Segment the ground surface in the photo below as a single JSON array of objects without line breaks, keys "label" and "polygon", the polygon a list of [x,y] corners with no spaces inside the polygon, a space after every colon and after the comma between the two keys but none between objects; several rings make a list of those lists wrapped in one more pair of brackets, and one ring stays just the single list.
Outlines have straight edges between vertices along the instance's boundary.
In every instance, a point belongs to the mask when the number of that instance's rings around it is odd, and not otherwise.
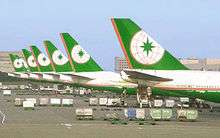
[{"label": "ground surface", "polygon": [[[97,110],[95,114],[97,116],[99,116],[92,121],[80,121],[76,120],[75,113],[75,108],[80,107],[88,107],[88,102],[85,102],[88,97],[58,96],[62,98],[67,97],[74,98],[74,107],[53,107],[49,106],[45,107],[41,107],[37,106],[34,110],[25,110],[21,107],[15,107],[13,101],[14,97],[56,97],[54,96],[45,96],[23,95],[7,97],[0,95],[0,110],[6,115],[6,119],[4,125],[0,126],[0,138],[21,138],[25,137],[30,138],[30,137],[39,138],[59,138],[72,137],[76,138],[80,137],[99,138],[117,137],[124,138],[122,137],[130,138],[148,137],[169,138],[179,137],[186,138],[184,137],[203,138],[213,138],[218,138],[220,135],[220,112],[217,110],[213,112],[209,112],[205,110],[199,113],[199,117],[198,121],[194,122],[182,122],[171,120],[173,121],[157,121],[155,126],[150,124],[151,121],[146,121],[144,125],[139,125],[136,121],[131,121],[126,125],[118,124],[120,125],[113,125],[109,122],[101,119],[107,111],[103,111],[99,110],[103,107],[95,107]],[[122,112],[121,110],[116,112]]]}]

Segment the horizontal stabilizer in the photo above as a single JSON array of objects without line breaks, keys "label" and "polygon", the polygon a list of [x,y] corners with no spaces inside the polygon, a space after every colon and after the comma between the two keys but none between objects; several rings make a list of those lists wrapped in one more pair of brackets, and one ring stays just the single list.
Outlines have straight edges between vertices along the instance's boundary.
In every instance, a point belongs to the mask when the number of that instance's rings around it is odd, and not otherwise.
[{"label": "horizontal stabilizer", "polygon": [[92,80],[92,78],[86,77],[82,75],[74,74],[66,74],[64,75],[69,75],[76,79],[88,80]]},{"label": "horizontal stabilizer", "polygon": [[161,82],[172,81],[173,79],[159,77],[157,76],[151,75],[144,73],[136,71],[128,70],[124,70],[124,71],[130,78],[135,79],[139,79],[149,81],[154,81]]}]

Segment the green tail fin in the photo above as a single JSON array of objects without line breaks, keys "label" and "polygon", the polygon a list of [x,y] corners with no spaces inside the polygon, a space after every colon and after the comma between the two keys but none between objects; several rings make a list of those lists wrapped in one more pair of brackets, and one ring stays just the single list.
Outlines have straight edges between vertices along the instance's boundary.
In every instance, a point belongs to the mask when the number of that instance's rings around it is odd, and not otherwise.
[{"label": "green tail fin", "polygon": [[50,72],[54,71],[51,64],[50,59],[44,54],[35,46],[31,46],[31,50],[36,60],[38,65],[39,65],[39,68],[40,72]]},{"label": "green tail fin", "polygon": [[17,55],[9,54],[10,59],[16,73],[17,72],[28,72],[28,68],[26,62],[21,58]]},{"label": "green tail fin", "polygon": [[26,61],[27,65],[28,65],[31,72],[39,72],[37,64],[34,58],[34,57],[31,52],[26,49],[22,49],[22,52]]},{"label": "green tail fin", "polygon": [[74,70],[71,65],[68,59],[61,51],[57,49],[53,43],[49,41],[44,41],[46,52],[47,50],[47,54],[51,61],[54,68],[56,72],[73,72]]},{"label": "green tail fin", "polygon": [[131,20],[130,19],[122,18],[113,18],[111,20],[121,46],[128,62],[130,68],[139,69],[145,69],[166,70],[187,70],[188,68],[183,65],[180,61],[173,56],[167,51],[163,48],[145,32],[136,24]]},{"label": "green tail fin", "polygon": [[72,64],[76,72],[88,72],[99,71],[103,71],[103,70],[93,59],[72,37],[67,33],[61,33],[61,37],[63,41],[65,48],[68,54],[69,59],[71,60],[71,64]]}]

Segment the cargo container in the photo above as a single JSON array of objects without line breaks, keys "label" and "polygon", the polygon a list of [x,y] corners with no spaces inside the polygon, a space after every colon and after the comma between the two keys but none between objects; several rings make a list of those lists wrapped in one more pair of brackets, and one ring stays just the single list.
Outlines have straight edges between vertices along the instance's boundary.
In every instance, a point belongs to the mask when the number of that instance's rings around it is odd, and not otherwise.
[{"label": "cargo container", "polygon": [[39,98],[39,105],[41,106],[45,106],[49,104],[49,98]]},{"label": "cargo container", "polygon": [[108,98],[107,100],[107,104],[105,105],[109,106],[113,106],[113,99],[112,98]]},{"label": "cargo container", "polygon": [[36,106],[37,102],[36,98],[25,98],[25,101],[30,101],[34,103]]},{"label": "cargo container", "polygon": [[127,108],[129,109],[124,109],[124,114],[126,118],[131,119],[135,119],[136,117],[136,109],[134,108]]},{"label": "cargo container", "polygon": [[57,98],[51,98],[50,100],[50,104],[54,106],[60,106],[61,104],[61,99]]},{"label": "cargo container", "polygon": [[173,108],[175,105],[175,101],[173,100],[165,100],[165,107],[169,108]]},{"label": "cargo container", "polygon": [[93,119],[93,109],[91,108],[77,108],[75,111],[77,119],[81,119],[79,120],[84,119]]},{"label": "cargo container", "polygon": [[72,106],[73,104],[73,99],[62,99],[62,105],[65,106]]},{"label": "cargo container", "polygon": [[178,109],[180,110],[177,110],[177,119],[181,121],[184,120],[186,120],[187,112],[187,110],[182,109]]},{"label": "cargo container", "polygon": [[181,110],[177,110],[177,119],[181,121],[195,121],[198,117],[198,111],[193,109],[179,109]]},{"label": "cargo container", "polygon": [[141,109],[139,108],[137,109],[136,110],[136,118],[139,119],[145,119],[145,109]]},{"label": "cargo container", "polygon": [[193,121],[197,119],[198,117],[198,111],[196,110],[191,109],[192,110],[188,109],[190,110],[187,110],[187,115],[186,116],[187,120]]},{"label": "cargo container", "polygon": [[24,109],[34,109],[34,105],[33,101],[23,101],[23,105]]},{"label": "cargo container", "polygon": [[95,106],[98,105],[99,100],[97,99],[99,98],[89,98],[89,105]]},{"label": "cargo container", "polygon": [[14,104],[16,105],[14,106],[22,106],[23,104],[24,99],[22,98],[15,98]]},{"label": "cargo container", "polygon": [[163,108],[165,109],[161,109],[161,119],[164,120],[170,120],[171,119],[173,114],[172,109],[167,109]]},{"label": "cargo container", "polygon": [[102,106],[106,106],[108,101],[108,98],[99,98],[99,105]]},{"label": "cargo container", "polygon": [[155,99],[157,100],[154,100],[154,107],[162,107],[163,105],[163,100],[159,99]]},{"label": "cargo container", "polygon": [[6,96],[11,96],[11,92],[12,94],[11,90],[3,90],[3,95]]},{"label": "cargo container", "polygon": [[153,108],[151,109],[150,110],[150,115],[152,119],[157,120],[169,120],[172,118],[173,112],[172,114],[172,109],[162,108],[163,109],[159,108]]},{"label": "cargo container", "polygon": [[84,90],[79,90],[79,95],[84,95],[85,91],[84,93]]},{"label": "cargo container", "polygon": [[152,119],[157,120],[161,120],[161,116],[162,118],[161,113],[161,109],[159,108],[151,108],[150,111],[150,115]]},{"label": "cargo container", "polygon": [[189,98],[187,97],[180,97],[180,102],[184,103],[188,103],[189,102]]},{"label": "cargo container", "polygon": [[182,104],[182,107],[185,108],[189,108],[189,104]]},{"label": "cargo container", "polygon": [[121,102],[121,99],[119,98],[108,98],[107,105],[108,106],[120,106]]}]

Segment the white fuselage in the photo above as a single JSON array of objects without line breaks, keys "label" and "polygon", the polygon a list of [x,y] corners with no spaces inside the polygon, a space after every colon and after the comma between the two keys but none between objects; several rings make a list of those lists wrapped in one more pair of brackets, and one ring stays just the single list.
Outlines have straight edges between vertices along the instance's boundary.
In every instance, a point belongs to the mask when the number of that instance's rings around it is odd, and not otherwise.
[{"label": "white fuselage", "polygon": [[172,81],[162,82],[154,86],[156,87],[165,89],[184,90],[201,90],[220,91],[220,72],[210,71],[203,71],[183,70],[142,70],[136,69],[136,71],[147,74],[152,75],[159,77],[165,78],[172,79]]},{"label": "white fuselage", "polygon": [[81,84],[85,86],[107,87],[128,88],[136,88],[137,86],[138,85],[124,80],[122,79],[119,73],[112,72],[108,71],[98,71],[96,72],[78,72],[80,73],[72,72],[36,72],[30,73],[32,72],[26,73],[18,73],[19,75],[19,77],[24,78],[22,76],[26,75],[25,79],[26,78],[34,79],[38,80],[42,79],[50,81],[58,81],[66,83],[77,84]]},{"label": "white fuselage", "polygon": [[137,86],[138,85],[130,82],[128,82],[122,79],[119,73],[112,72],[108,71],[99,71],[95,72],[86,72],[74,73],[72,74],[80,76],[85,77],[92,79],[86,82],[84,82],[84,85],[92,86],[109,87],[107,86],[112,87],[116,87],[120,88],[124,87],[129,88],[136,88]]}]

